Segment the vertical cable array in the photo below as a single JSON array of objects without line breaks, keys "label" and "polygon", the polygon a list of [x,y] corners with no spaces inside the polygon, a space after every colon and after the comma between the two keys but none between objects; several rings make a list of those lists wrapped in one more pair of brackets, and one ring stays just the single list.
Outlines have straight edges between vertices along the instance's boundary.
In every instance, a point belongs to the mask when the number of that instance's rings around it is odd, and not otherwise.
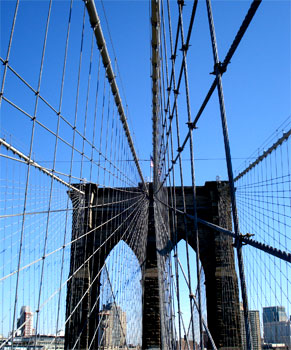
[{"label": "vertical cable array", "polygon": [[219,102],[223,134],[226,159],[231,201],[232,211],[232,217],[236,238],[235,245],[236,243],[240,282],[242,297],[245,322],[245,327],[247,344],[247,348],[251,350],[252,348],[251,337],[248,313],[248,300],[245,279],[242,251],[242,245],[239,239],[239,226],[237,214],[235,191],[234,185],[232,164],[228,131],[227,122],[222,84],[222,73],[219,68],[219,60],[217,44],[211,5],[211,0],[206,0],[209,25],[211,38],[215,72],[216,77]]},{"label": "vertical cable array", "polygon": [[[259,334],[252,334],[253,341],[258,349],[262,335],[265,343],[283,342],[288,346],[290,341],[288,337],[288,326],[290,329],[290,321],[287,317],[290,313],[290,272],[291,252],[290,238],[287,233],[290,229],[290,142],[290,117],[281,125],[252,156],[237,173],[235,180],[238,203],[238,212],[242,231],[252,239],[264,244],[265,250],[259,251],[250,246],[245,246],[243,250],[246,263],[246,281],[249,291],[250,315],[257,313],[260,318]],[[274,249],[290,254],[283,260],[270,254]]]},{"label": "vertical cable array", "polygon": [[[190,348],[192,340],[194,347],[204,348],[204,340],[212,349],[221,346],[252,348],[258,346],[258,335],[255,335],[254,326],[260,320],[252,310],[248,310],[247,288],[250,284],[251,273],[245,277],[242,253],[254,248],[243,246],[249,244],[256,248],[253,254],[259,255],[261,250],[272,255],[288,261],[289,257],[287,244],[283,248],[280,254],[274,243],[268,250],[261,242],[253,241],[249,236],[241,233],[247,228],[239,228],[236,204],[236,197],[222,85],[222,77],[248,28],[261,2],[256,0],[252,2],[223,61],[219,62],[213,16],[210,1],[206,1],[206,14],[208,18],[214,61],[214,80],[206,96],[196,114],[191,113],[191,85],[188,80],[187,57],[190,51],[192,33],[196,23],[195,18],[198,6],[196,0],[187,16],[188,26],[184,31],[184,1],[178,1],[176,9],[173,4],[168,2],[166,8],[162,2],[152,2],[152,10],[155,15],[159,14],[159,20],[152,20],[152,65],[153,107],[153,153],[156,167],[154,180],[155,196],[155,214],[158,257],[160,272],[161,317],[164,327],[174,318],[176,348]],[[198,133],[197,125],[216,88],[219,96],[218,100],[227,162],[228,184],[217,179],[216,185],[205,184],[204,189],[195,187],[193,133]],[[191,188],[185,187],[185,177],[189,183],[189,175],[184,175],[186,165],[182,166],[182,155],[188,143],[190,147],[190,157]],[[212,201],[217,200],[217,215],[211,217],[210,208],[207,215],[203,210],[208,193]],[[180,298],[184,279],[190,299],[190,307],[186,308]],[[278,200],[269,203],[269,210],[280,213],[280,205]],[[170,310],[176,310],[176,314],[169,314],[163,304],[171,301],[174,305]],[[196,276],[193,275],[193,258],[192,247],[196,253]],[[201,291],[200,272],[204,275],[206,291]],[[207,296],[207,315],[203,309],[202,294]],[[280,271],[272,273],[284,281],[284,267]],[[180,239],[185,239],[186,247],[184,252],[180,251]],[[211,275],[214,268],[223,270],[222,274]],[[277,157],[274,163],[279,162],[283,168],[286,161]],[[232,246],[233,238],[237,251],[237,263]],[[277,286],[277,292],[284,290],[283,282]],[[277,189],[290,198],[285,188],[281,190],[277,184]],[[185,258],[185,269],[181,262],[180,255]],[[212,305],[212,294],[216,290],[215,301]],[[183,122],[187,124],[188,130],[180,126]],[[216,321],[212,319],[217,306]],[[166,290],[171,290],[171,296],[166,296]],[[268,217],[264,217],[263,222],[271,221]],[[258,224],[261,219],[253,215]],[[195,311],[199,316],[198,323],[195,317]],[[277,220],[273,214],[273,226]],[[189,323],[185,328],[185,317]],[[179,164],[178,173],[174,167]],[[166,217],[169,209],[171,217]],[[172,259],[168,259],[172,250]],[[217,322],[221,328],[217,331]],[[189,117],[183,119],[181,114]],[[190,200],[192,190],[194,196]],[[192,286],[192,278],[196,286]],[[256,297],[261,294],[257,290]],[[167,288],[170,283],[173,287]],[[272,171],[278,173],[278,169]]]},{"label": "vertical cable array", "polygon": [[[72,1],[64,3],[54,1],[38,3],[14,2],[5,5],[8,13],[5,23],[7,42],[6,52],[0,54],[4,69],[1,74],[1,114],[3,118],[0,143],[1,147],[1,274],[1,347],[29,346],[37,348],[44,343],[53,348],[82,349],[101,348],[105,341],[108,346],[132,345],[141,346],[142,296],[141,276],[146,244],[148,205],[145,194],[146,189],[117,86],[117,82],[108,54],[98,15],[93,2]],[[112,305],[112,329],[121,331],[118,338],[114,332],[102,342],[103,305]],[[26,14],[32,7],[40,15],[32,21]],[[32,32],[38,32],[40,40],[35,40],[33,45],[28,44]]]}]

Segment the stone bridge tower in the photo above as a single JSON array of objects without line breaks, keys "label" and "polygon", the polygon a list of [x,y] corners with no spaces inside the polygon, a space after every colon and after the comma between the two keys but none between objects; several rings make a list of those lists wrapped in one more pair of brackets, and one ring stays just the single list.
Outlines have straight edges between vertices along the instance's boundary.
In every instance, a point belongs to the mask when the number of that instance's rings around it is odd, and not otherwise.
[{"label": "stone bridge tower", "polygon": [[[73,214],[73,223],[72,240],[82,236],[71,247],[70,278],[68,283],[67,296],[66,316],[69,320],[66,325],[65,348],[88,349],[90,342],[92,350],[98,348],[96,333],[99,321],[100,272],[105,260],[118,241],[104,230],[98,229],[103,222],[113,217],[116,209],[108,204],[114,202],[112,189],[106,188],[98,188],[96,184],[76,185],[85,195],[69,193],[74,207]],[[235,269],[232,239],[209,228],[199,225],[199,237],[200,259],[204,270],[207,304],[207,323],[217,348],[231,350],[241,350],[240,314],[239,307],[239,293],[237,277]],[[131,242],[130,246],[137,258],[142,268],[143,304],[142,349],[161,349],[162,345],[161,335],[160,298],[158,279],[157,254],[155,226],[154,219],[154,203],[152,191],[152,184],[149,184],[149,193],[145,195],[147,199],[148,231],[144,238],[140,237]],[[227,183],[213,182],[206,182],[205,186],[197,187],[197,203],[198,217],[231,230],[231,220],[228,188]],[[164,252],[170,253],[169,248],[185,237],[186,233],[183,216],[179,214],[177,222],[178,232],[176,243],[174,239],[174,233],[170,232],[170,243],[165,247]],[[193,211],[192,198],[192,187],[184,187],[187,211],[191,215]],[[188,241],[194,250],[196,249],[191,220],[187,218]],[[183,210],[181,188],[176,187],[177,208]],[[119,224],[116,220],[112,220],[110,226],[111,230]],[[128,201],[134,200],[128,190]],[[98,253],[93,253],[99,246]],[[107,245],[102,244],[107,239]],[[89,287],[89,292],[83,295]],[[136,187],[136,191],[143,191]],[[171,210],[168,215],[173,215]]]}]

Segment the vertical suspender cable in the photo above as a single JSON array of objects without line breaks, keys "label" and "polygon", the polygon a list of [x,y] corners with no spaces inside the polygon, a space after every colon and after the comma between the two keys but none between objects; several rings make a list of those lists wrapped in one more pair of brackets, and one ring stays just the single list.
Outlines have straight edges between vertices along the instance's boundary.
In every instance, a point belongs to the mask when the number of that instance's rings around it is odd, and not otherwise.
[{"label": "vertical suspender cable", "polygon": [[158,162],[159,164],[158,155],[158,123],[160,110],[159,109],[160,104],[159,101],[159,92],[160,70],[160,56],[159,52],[160,40],[160,11],[159,0],[151,0],[151,19],[152,29],[151,44],[152,48],[151,55],[151,66],[152,88],[152,100],[153,140],[153,154],[154,164],[153,173],[154,193],[156,190],[158,174]]},{"label": "vertical suspender cable", "polygon": [[[199,267],[200,263],[199,240],[197,220],[197,211],[196,184],[195,177],[194,160],[193,143],[191,123],[191,112],[189,91],[188,76],[186,56],[188,48],[188,43],[185,43],[184,36],[183,20],[182,11],[182,3],[178,1],[179,13],[179,18],[181,29],[181,37],[183,57],[184,75],[185,80],[186,98],[187,105],[188,123],[190,131],[190,144],[191,174],[193,193],[194,226],[193,229],[195,237],[196,251],[196,259],[197,279],[198,297],[199,311],[198,309],[199,317],[200,341],[201,350],[204,348],[203,341],[203,329],[202,318],[201,297],[200,274],[200,269]],[[189,287],[190,296],[192,295],[191,286],[191,278],[189,261],[188,242],[188,231],[186,234],[186,251],[188,271]],[[193,337],[194,337],[194,322],[192,310],[192,300],[190,297],[190,301],[192,317],[191,321]],[[196,0],[193,5],[192,20],[192,25],[193,25],[197,4]],[[183,194],[184,207],[184,211],[186,210],[186,206],[183,186],[182,177],[181,175],[181,182]],[[179,157],[179,161],[182,175],[182,168],[181,157]],[[186,221],[185,215],[184,220]],[[187,230],[187,224],[186,227],[186,232]]]},{"label": "vertical suspender cable", "polygon": [[206,0],[209,25],[210,30],[213,53],[214,63],[214,68],[216,76],[221,117],[224,140],[226,158],[230,190],[230,191],[234,229],[236,237],[235,242],[237,253],[241,288],[244,311],[245,325],[247,342],[247,346],[248,350],[252,350],[251,336],[249,323],[248,316],[248,304],[246,286],[243,262],[242,249],[242,244],[240,240],[240,236],[238,220],[235,194],[234,181],[231,157],[228,131],[222,84],[221,73],[220,69],[221,65],[219,61],[218,53],[215,30],[213,19],[211,4],[211,0]]}]

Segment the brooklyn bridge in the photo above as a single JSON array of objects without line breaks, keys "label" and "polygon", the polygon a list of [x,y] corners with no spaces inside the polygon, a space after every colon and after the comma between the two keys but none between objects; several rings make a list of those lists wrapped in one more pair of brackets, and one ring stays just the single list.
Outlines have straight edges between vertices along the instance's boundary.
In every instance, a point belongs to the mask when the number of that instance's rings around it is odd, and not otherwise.
[{"label": "brooklyn bridge", "polygon": [[[11,0],[1,2],[1,75],[0,79],[1,131],[0,294],[1,302],[0,349],[48,349],[215,350],[291,350],[291,204],[290,143],[291,137],[290,88],[290,3],[254,0],[241,2],[201,0],[99,1],[90,0],[42,1]],[[255,151],[249,158],[244,155]]]}]

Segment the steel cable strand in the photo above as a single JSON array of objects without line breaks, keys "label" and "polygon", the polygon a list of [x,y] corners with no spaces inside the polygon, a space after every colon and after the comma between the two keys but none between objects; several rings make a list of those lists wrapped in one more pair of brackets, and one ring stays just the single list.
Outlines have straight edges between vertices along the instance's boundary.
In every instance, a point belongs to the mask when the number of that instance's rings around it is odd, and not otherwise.
[{"label": "steel cable strand", "polygon": [[19,4],[19,0],[17,0],[15,7],[13,18],[12,27],[10,32],[10,36],[7,50],[6,59],[1,61],[4,65],[5,66],[4,69],[2,80],[0,95],[0,106],[1,108],[2,99],[4,91],[5,82],[6,78],[7,70],[9,62],[10,55],[12,44],[13,36],[16,22]]},{"label": "steel cable strand", "polygon": [[[58,248],[51,252],[46,254],[44,257],[39,258],[19,269],[19,271],[17,270],[14,271],[0,279],[0,281],[2,281],[15,274],[31,266],[53,254],[77,242],[88,235],[94,231],[94,229],[92,229],[83,234],[67,243],[63,246]],[[105,222],[99,225],[95,229],[99,229],[105,225],[109,222],[119,217],[120,217],[126,212],[135,206],[141,201],[145,198],[145,195],[142,195],[142,199],[132,204],[132,205],[125,209],[120,213],[109,219]],[[111,236],[107,238],[110,240]]]},{"label": "steel cable strand", "polygon": [[[94,255],[99,251],[99,247],[94,253],[94,254],[87,259],[87,261],[86,261],[64,282],[61,287],[62,288],[75,276],[80,269],[81,268],[83,267],[85,263],[91,259],[93,255]],[[55,295],[58,293],[59,289],[58,289],[50,296],[49,300],[46,300],[40,307],[40,311],[46,303]],[[11,338],[12,340],[12,333],[11,335],[6,341],[6,343],[2,344],[1,344],[0,348],[2,348]],[[118,231],[123,224],[122,224],[111,234],[113,234]],[[126,233],[128,231],[126,230],[123,235],[124,237]],[[139,207],[138,207],[134,210],[139,210]],[[69,320],[66,320],[66,324],[68,321]],[[99,275],[95,277],[97,278]],[[131,212],[130,217],[132,214]],[[101,274],[101,269],[100,272]],[[21,328],[17,329],[18,330]]]},{"label": "steel cable strand", "polygon": [[[100,165],[100,160],[98,164],[90,158],[87,154],[82,154],[82,151],[78,149],[74,146],[74,143],[72,144],[68,142],[64,139],[62,137],[55,135],[57,134],[44,124],[38,120],[37,119],[35,120],[33,116],[28,113],[20,107],[8,99],[4,96],[3,95],[3,100],[10,104],[13,107],[19,111],[24,115],[25,115],[33,121],[38,125],[55,137],[58,137],[58,139],[71,149],[87,159],[87,161],[92,162],[96,165],[104,169],[108,172],[108,170]],[[86,141],[88,145],[93,147],[104,159],[105,163],[106,161],[110,162],[113,167],[116,168],[116,165],[114,164],[104,156],[102,152],[96,148],[94,144],[92,144],[89,140],[85,138]],[[70,124],[70,126],[74,132],[78,135],[83,139],[84,139],[84,137],[80,131],[74,126]],[[59,116],[63,121],[64,119],[61,114],[55,110],[54,111],[58,117]],[[127,183],[131,184],[135,185],[134,181],[133,183],[128,177],[126,178],[130,181]],[[35,90],[34,89],[36,96],[37,94],[41,100],[41,95]],[[39,166],[34,162],[32,161],[34,166],[42,167],[44,170],[45,168],[41,166]],[[1,143],[5,143],[5,140],[1,139]],[[77,179],[81,179],[79,180],[84,181],[84,179],[75,177]],[[66,176],[70,176],[68,175],[63,173],[59,173]],[[24,158],[28,158],[25,156],[21,157]],[[71,174],[71,178],[75,178],[72,176]]]},{"label": "steel cable strand", "polygon": [[[63,94],[65,78],[66,67],[67,63],[68,49],[69,39],[71,24],[71,19],[73,0],[70,1],[70,6],[68,20],[66,39],[64,56],[62,74],[61,87],[60,91],[59,106],[58,125],[59,125],[61,114],[63,98]],[[59,286],[60,291],[58,297],[57,311],[56,328],[56,337],[57,337],[59,321],[61,304],[61,285],[63,276],[65,256],[65,248],[63,248],[62,252],[61,265],[60,273]],[[66,241],[67,235],[67,226],[69,217],[68,216],[68,210],[66,210],[65,221],[65,229],[63,241],[63,246],[64,246]],[[70,208],[69,207],[69,198],[67,198],[67,202],[66,209]],[[57,350],[57,344],[55,340],[55,350]]]},{"label": "steel cable strand", "polygon": [[[19,250],[17,275],[15,293],[15,297],[13,317],[12,334],[12,350],[14,346],[14,329],[15,323],[17,302],[18,298],[19,276],[19,269],[21,261],[22,250],[22,246],[24,237],[25,221],[25,216],[23,216],[22,221],[21,235],[20,239]],[[43,67],[46,48],[48,30],[50,19],[51,7],[52,1],[50,1],[48,11],[45,30],[40,66],[38,78],[38,86],[37,91],[39,92],[41,86]],[[34,138],[35,134],[35,122],[37,114],[37,110],[39,97],[36,93],[34,108],[34,114],[33,123],[31,131],[30,143],[29,160],[31,160],[32,155]],[[28,164],[27,168],[26,185],[25,189],[24,208],[23,212],[25,213],[26,210],[28,193],[30,173],[30,165]]]},{"label": "steel cable strand", "polygon": [[[69,280],[73,278],[80,269],[80,268],[84,267],[87,262],[100,250],[101,246],[99,246],[93,253],[92,255],[87,258],[84,262],[66,281],[63,285],[67,284]],[[135,207],[134,211],[132,211],[129,215],[124,221],[124,222],[119,225],[111,234],[108,238],[107,236],[107,240],[111,237],[116,234],[124,224],[135,212],[138,213],[139,213],[140,209],[140,207]],[[121,240],[124,236],[125,236],[130,227],[130,225],[123,233]],[[101,268],[99,272],[95,277],[94,282],[96,278],[97,279],[101,273]],[[75,311],[82,300],[79,300],[79,302],[75,307],[74,309]],[[69,318],[67,318],[66,323],[69,321]],[[72,315],[72,314],[74,311],[70,314]],[[93,283],[92,281],[91,286]]]},{"label": "steel cable strand", "polygon": [[[196,255],[197,277],[198,293],[199,315],[200,342],[201,350],[204,347],[203,342],[203,330],[201,308],[201,298],[200,275],[200,270],[199,266],[200,262],[199,241],[198,229],[197,222],[197,210],[196,203],[197,201],[196,194],[195,171],[194,164],[193,139],[192,138],[191,115],[190,99],[189,90],[188,75],[186,55],[188,48],[187,42],[185,45],[184,36],[183,22],[182,11],[182,4],[180,3],[178,4],[179,10],[179,14],[181,25],[181,37],[183,57],[184,67],[184,74],[186,94],[187,109],[188,119],[188,123],[190,135],[190,145],[191,171],[191,176],[193,192],[193,199],[194,221],[194,226],[196,249]],[[186,254],[187,258],[188,278],[190,286],[191,288],[191,278],[189,261],[188,242],[188,232],[186,232]],[[194,13],[191,29],[193,25],[197,4],[197,0],[193,5],[193,9],[192,13]],[[194,318],[192,314],[192,332],[194,338]],[[190,307],[192,312],[192,301],[190,297]],[[180,159],[180,165],[182,168],[181,156]],[[186,211],[186,206],[183,210]],[[187,225],[186,228],[187,231]]]},{"label": "steel cable strand", "polygon": [[[104,267],[106,268],[106,260],[103,265],[100,269],[98,273],[94,278],[88,288],[83,295],[82,299],[80,299],[78,304],[72,312],[73,314],[77,309],[78,305],[80,304],[84,297],[89,291],[94,283],[97,279],[101,273]],[[131,225],[134,221],[135,218],[140,215],[141,209],[137,207],[136,213],[133,219],[130,224]],[[90,349],[93,343],[95,337],[98,331],[98,326],[96,330],[95,329],[94,335],[92,339],[90,344],[88,344],[89,348]],[[75,342],[73,349],[75,348],[77,344],[80,339],[82,330],[83,330],[86,325],[85,323],[78,337]],[[88,316],[86,323],[87,323],[89,318],[97,304],[98,301],[96,300]],[[123,233],[120,239],[121,241],[126,234],[129,229],[130,231],[130,226],[128,226]],[[118,232],[120,227],[123,225],[121,224],[114,232]],[[136,235],[137,233],[135,230],[134,234]],[[98,299],[99,301],[100,295],[100,294],[99,294]],[[66,322],[67,323],[69,319],[67,319]],[[130,237],[130,236],[131,235],[127,236]],[[95,251],[94,254],[95,256]],[[100,321],[99,324],[100,326]]]},{"label": "steel cable strand", "polygon": [[[173,114],[176,107],[177,100],[179,92],[181,80],[182,80],[183,70],[185,74],[185,63],[184,58],[182,61],[178,81],[177,88],[175,81],[175,74],[174,65],[176,56],[176,52],[177,48],[179,30],[182,31],[181,19],[179,15],[178,23],[178,27],[176,40],[175,47],[175,52],[171,49],[172,68],[171,79],[170,85],[168,82],[168,100],[165,111],[168,112],[170,105],[170,94],[172,83],[173,82],[174,99],[174,103],[172,108],[172,112],[169,117],[170,121],[169,129],[167,131],[167,136],[166,149],[168,146],[168,142],[169,134],[171,131],[171,123]],[[186,43],[182,43],[183,57],[187,55],[190,40],[197,8],[198,0],[194,0],[190,21],[187,33]],[[171,22],[169,18],[169,24],[170,38],[171,39]],[[172,41],[170,39],[171,44],[172,48]],[[182,6],[183,1],[180,5]],[[169,13],[169,6],[168,11]]]},{"label": "steel cable strand", "polygon": [[[221,62],[218,67],[221,71],[221,75],[223,75],[227,67],[230,62],[230,60],[236,51],[240,42],[243,37],[255,14],[258,8],[261,3],[261,0],[253,0],[253,1],[240,27],[230,48],[222,64]],[[202,103],[200,108],[195,117],[192,123],[193,128],[195,128],[199,119],[201,116],[215,89],[217,85],[217,79],[215,79],[212,84],[205,98]],[[182,153],[187,142],[190,136],[190,130],[186,136],[183,142],[181,147],[178,151],[172,166],[169,170],[167,174],[169,174],[172,170],[181,153]],[[162,183],[166,180],[164,179]],[[222,67],[222,69],[219,68]]]}]

